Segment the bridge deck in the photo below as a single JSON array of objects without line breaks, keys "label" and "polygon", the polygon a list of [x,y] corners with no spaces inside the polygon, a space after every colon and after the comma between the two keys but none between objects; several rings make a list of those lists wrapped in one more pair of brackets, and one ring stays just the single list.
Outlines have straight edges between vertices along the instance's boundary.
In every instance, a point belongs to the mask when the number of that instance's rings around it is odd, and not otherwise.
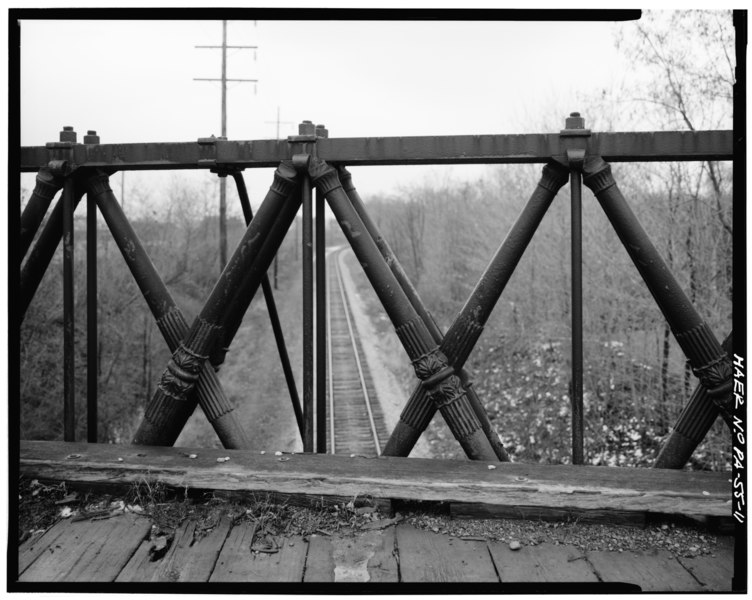
[{"label": "bridge deck", "polygon": [[[418,529],[405,521],[390,518],[346,536],[333,531],[307,537],[255,531],[255,525],[220,515],[207,532],[189,518],[180,525],[168,550],[161,556],[156,555],[149,519],[130,513],[104,520],[59,521],[44,533],[25,541],[19,549],[19,582],[208,582],[435,582],[543,582],[628,582],[650,591],[720,591],[730,589],[733,565],[733,540],[721,537],[712,555],[684,558],[659,549],[639,552],[584,551],[574,546],[547,543],[511,550],[508,544],[483,535],[466,538]],[[441,502],[453,517],[495,516],[555,519],[574,516],[583,521],[644,525],[653,519],[691,519],[717,530],[727,528],[731,490],[727,474],[627,469],[389,458],[276,454],[241,451],[38,442],[22,442],[20,461],[23,476],[95,487],[127,486],[154,480],[180,489],[219,490],[239,496],[261,492],[319,505],[368,495],[377,506],[400,502]]]},{"label": "bridge deck", "polygon": [[353,536],[324,535],[272,537],[269,547],[254,551],[259,535],[254,524],[242,523],[235,525],[224,516],[210,532],[194,542],[195,522],[185,520],[176,533],[172,544],[164,555],[154,560],[154,543],[149,541],[150,520],[142,516],[128,514],[101,521],[60,521],[41,536],[26,541],[19,549],[19,582],[206,582],[210,583],[245,582],[363,582],[578,583],[617,582],[637,585],[644,591],[730,591],[734,551],[729,542],[716,548],[712,557],[677,558],[664,550],[637,552],[582,551],[575,546],[544,544],[512,551],[507,543],[492,540],[455,538],[402,524],[392,525],[380,530],[363,531]]}]

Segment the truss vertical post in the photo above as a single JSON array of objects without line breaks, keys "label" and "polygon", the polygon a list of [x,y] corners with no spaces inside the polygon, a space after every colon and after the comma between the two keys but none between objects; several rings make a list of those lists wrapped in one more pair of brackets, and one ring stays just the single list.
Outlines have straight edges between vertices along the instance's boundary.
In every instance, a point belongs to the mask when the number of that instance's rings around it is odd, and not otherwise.
[{"label": "truss vertical post", "polygon": [[590,130],[585,128],[585,121],[578,112],[573,112],[565,121],[565,129],[559,133],[566,150],[567,161],[570,171],[571,230],[571,393],[572,464],[584,464],[584,421],[583,398],[583,335],[582,304],[582,167],[587,145],[587,139],[590,135]]},{"label": "truss vertical post", "polygon": [[717,407],[728,426],[732,428],[733,397],[732,393],[732,362],[706,323],[698,313],[671,273],[630,208],[612,176],[610,166],[600,156],[591,156],[585,160],[583,168],[585,185],[591,188],[667,321],[677,341],[686,355],[694,373],[707,390],[712,401]]},{"label": "truss vertical post", "polygon": [[314,452],[314,318],[313,241],[312,188],[310,178],[307,173],[303,175],[301,188],[303,229],[302,233],[303,287],[302,293],[303,313],[303,392],[304,427],[303,452]]},{"label": "truss vertical post", "polygon": [[496,455],[468,401],[459,379],[434,341],[426,326],[405,295],[372,238],[368,235],[362,222],[341,185],[335,169],[323,161],[313,158],[308,168],[314,183],[323,193],[360,263],[394,326],[402,344],[411,360],[416,373],[426,387],[433,403],[441,412],[450,429],[463,448],[468,457],[477,460],[496,460]]},{"label": "truss vertical post", "polygon": [[97,267],[97,209],[95,199],[89,195],[87,199],[87,266],[86,270],[87,276],[87,442],[92,443],[97,443],[98,418],[97,414],[99,369],[98,360],[98,302]]},{"label": "truss vertical post", "polygon": [[64,441],[75,441],[75,326],[74,269],[74,212],[75,206],[74,193],[74,180],[69,176],[65,182],[63,190],[63,220],[62,224],[63,244],[63,300],[64,324]]},{"label": "truss vertical post", "polygon": [[572,271],[571,280],[571,351],[572,373],[571,399],[572,415],[572,464],[584,464],[583,407],[583,333],[582,310],[582,218],[581,175],[579,171],[572,170],[570,177],[571,203],[571,267]]},{"label": "truss vertical post", "polygon": [[[443,341],[443,334],[425,305],[419,295],[387,241],[381,234],[377,226],[368,213],[360,196],[352,182],[352,176],[346,168],[340,166],[338,170],[341,183],[355,210],[363,222],[368,235],[373,239],[409,301],[423,321],[436,344],[440,345]],[[497,456],[500,461],[508,461],[509,458],[484,409],[473,387],[468,375],[464,369],[456,369],[455,373],[459,376],[466,393],[468,400]]]},{"label": "truss vertical post", "polygon": [[315,284],[316,298],[315,302],[316,310],[316,421],[316,453],[326,453],[326,411],[327,389],[326,383],[327,375],[327,341],[326,294],[327,286],[326,277],[325,202],[324,195],[317,188],[315,202],[315,260],[316,280]]},{"label": "truss vertical post", "polygon": [[[65,180],[56,173],[59,169],[54,170],[48,166],[39,170],[37,174],[35,187],[21,216],[20,229],[21,258],[25,256],[34,238],[54,196],[63,186]],[[61,167],[65,162],[56,160],[57,167]]]},{"label": "truss vertical post", "polygon": [[[567,182],[569,173],[568,169],[553,161],[545,165],[538,185],[489,264],[457,317],[448,330],[440,347],[448,362],[455,370],[463,367],[473,347],[482,333],[483,327],[547,210],[560,188]],[[407,456],[429,423],[435,412],[423,388],[419,386],[410,397],[382,454],[392,456]]]},{"label": "truss vertical post", "polygon": [[[304,434],[303,417],[296,385],[277,309],[275,300],[267,273],[262,276],[261,285],[265,300],[286,383],[291,400],[299,432],[302,440]],[[250,201],[242,173],[235,171],[231,174],[235,181],[246,225],[249,225],[253,217]],[[228,347],[231,340],[226,337],[226,343]],[[222,362],[216,363],[212,361],[217,367]],[[275,253],[275,265],[277,255]]]}]

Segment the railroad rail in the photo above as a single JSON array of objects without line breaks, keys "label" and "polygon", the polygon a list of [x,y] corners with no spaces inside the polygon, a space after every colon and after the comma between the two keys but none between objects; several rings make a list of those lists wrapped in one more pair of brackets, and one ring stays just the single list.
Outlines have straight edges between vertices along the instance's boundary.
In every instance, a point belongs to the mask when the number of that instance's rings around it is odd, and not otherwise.
[{"label": "railroad rail", "polygon": [[334,250],[327,263],[329,284],[328,291],[327,336],[329,367],[328,378],[328,415],[330,450],[332,454],[347,452],[368,456],[379,455],[388,436],[360,339],[354,321],[349,292],[344,284],[342,272],[343,249]]}]

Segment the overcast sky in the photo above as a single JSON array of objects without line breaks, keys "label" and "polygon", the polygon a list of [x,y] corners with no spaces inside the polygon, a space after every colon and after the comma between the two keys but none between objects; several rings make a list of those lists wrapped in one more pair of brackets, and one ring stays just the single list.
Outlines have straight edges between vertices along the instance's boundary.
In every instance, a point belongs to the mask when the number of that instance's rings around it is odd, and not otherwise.
[{"label": "overcast sky", "polygon": [[[296,133],[298,123],[305,119],[327,125],[331,137],[479,134],[558,131],[571,111],[578,110],[578,95],[610,94],[626,71],[614,44],[614,22],[505,22],[291,21],[232,21],[228,23],[228,45],[257,46],[257,50],[228,50],[227,78],[258,79],[257,83],[228,83],[228,138],[233,139],[264,139],[277,137],[277,108],[281,114],[280,137]],[[97,130],[103,143],[191,141],[220,132],[221,84],[193,80],[221,76],[221,50],[197,49],[196,45],[221,45],[222,21],[21,21],[21,145],[39,145],[56,140],[63,125],[73,125],[81,138],[87,129]],[[444,173],[448,167],[360,168],[353,170],[356,185],[363,195],[388,191]],[[269,171],[247,175],[254,198],[263,193],[272,179]],[[449,167],[448,176],[462,178],[480,172],[482,167]],[[189,180],[207,174],[183,174]]]}]

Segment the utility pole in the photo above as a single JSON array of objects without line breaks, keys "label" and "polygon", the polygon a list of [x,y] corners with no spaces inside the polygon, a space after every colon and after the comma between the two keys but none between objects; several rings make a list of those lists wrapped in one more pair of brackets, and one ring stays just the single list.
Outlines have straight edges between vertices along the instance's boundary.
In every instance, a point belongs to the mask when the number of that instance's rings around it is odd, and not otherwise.
[{"label": "utility pole", "polygon": [[[257,79],[248,79],[226,78],[227,48],[238,49],[257,49],[257,46],[227,46],[227,20],[222,20],[222,46],[194,46],[203,49],[222,49],[221,78],[194,78],[195,81],[220,81],[222,85],[221,92],[221,137],[227,139],[227,134],[226,85],[228,81],[235,82],[257,82]],[[220,175],[219,233],[220,241],[220,271],[223,271],[227,261],[227,229],[226,206],[226,176]]]},{"label": "utility pole", "polygon": [[[266,123],[276,123],[276,138],[278,142],[280,139],[280,123],[289,124],[293,124],[293,122],[284,122],[280,120],[280,108],[278,104],[277,109],[277,116],[276,121],[266,121]],[[277,290],[278,288],[278,252],[274,258],[274,266],[273,273],[274,285],[274,289]],[[296,250],[297,248],[297,239],[296,241]]]}]

